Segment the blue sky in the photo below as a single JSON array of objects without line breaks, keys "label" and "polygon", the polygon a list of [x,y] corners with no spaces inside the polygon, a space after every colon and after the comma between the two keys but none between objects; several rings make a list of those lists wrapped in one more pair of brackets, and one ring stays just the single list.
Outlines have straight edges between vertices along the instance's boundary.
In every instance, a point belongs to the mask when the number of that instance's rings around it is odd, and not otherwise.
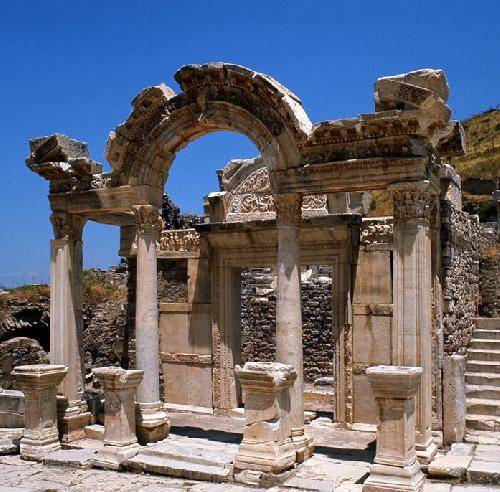
[{"label": "blue sky", "polygon": [[[0,85],[2,97],[0,124],[3,182],[0,191],[0,206],[2,221],[0,247],[0,284],[48,279],[50,226],[46,182],[29,171],[24,165],[30,138],[60,132],[89,143],[92,158],[103,162],[103,151],[108,132],[125,119],[130,111],[130,101],[141,88],[163,82],[178,90],[172,74],[183,64],[223,60],[270,74],[299,96],[312,121],[341,118],[373,111],[373,83],[377,77],[428,67],[445,69],[451,88],[450,104],[458,120],[498,104],[500,75],[499,42],[500,1],[496,0],[371,1],[343,0],[153,1],[105,0],[80,2],[27,0],[2,3],[0,10]],[[171,170],[167,190],[184,211],[201,211],[202,195],[217,188],[214,171],[232,158],[255,156],[257,150],[244,136],[219,132],[202,138],[180,153]],[[118,229],[89,223],[85,231],[85,266],[107,267],[117,261]]]}]

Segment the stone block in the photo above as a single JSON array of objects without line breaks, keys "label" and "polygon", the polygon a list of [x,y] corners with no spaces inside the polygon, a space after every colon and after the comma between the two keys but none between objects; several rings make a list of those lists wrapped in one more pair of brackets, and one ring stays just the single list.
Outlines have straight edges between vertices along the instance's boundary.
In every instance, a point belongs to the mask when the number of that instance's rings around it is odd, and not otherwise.
[{"label": "stone block", "polygon": [[500,462],[496,461],[488,462],[490,461],[482,461],[474,459],[467,470],[467,478],[468,482],[480,484],[487,484],[498,485],[500,482]]},{"label": "stone block", "polygon": [[465,379],[465,373],[466,357],[459,355],[453,355],[443,357],[443,436],[445,444],[449,444],[463,441],[466,429],[466,419],[467,409]]},{"label": "stone block", "polygon": [[21,391],[13,390],[0,390],[0,428],[19,428],[24,427],[25,401],[24,395]]},{"label": "stone block", "polygon": [[236,373],[243,390],[245,406],[245,427],[243,433],[243,438],[234,461],[235,474],[240,474],[245,470],[277,474],[293,467],[296,459],[294,447],[291,438],[291,425],[289,420],[290,402],[289,390],[297,377],[293,366],[278,363],[248,362],[244,367],[236,366]]},{"label": "stone block", "polygon": [[472,456],[460,456],[448,454],[440,457],[431,462],[428,466],[428,473],[431,477],[444,478],[465,478],[467,473],[467,468],[472,460]]}]

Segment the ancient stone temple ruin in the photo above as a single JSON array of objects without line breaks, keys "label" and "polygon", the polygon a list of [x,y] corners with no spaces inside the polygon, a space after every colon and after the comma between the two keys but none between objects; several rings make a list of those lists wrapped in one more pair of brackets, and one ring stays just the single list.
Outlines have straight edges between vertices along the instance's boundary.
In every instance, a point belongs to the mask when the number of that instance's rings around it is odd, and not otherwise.
[{"label": "ancient stone temple ruin", "polygon": [[[27,166],[50,183],[49,198],[54,237],[51,243],[50,363],[68,369],[57,388],[57,418],[61,443],[76,448],[83,438],[103,439],[98,423],[105,423],[104,446],[85,456],[92,465],[186,476],[165,457],[173,439],[170,429],[187,427],[244,434],[240,446],[220,451],[218,467],[210,463],[196,478],[262,484],[263,475],[287,476],[314,458],[314,434],[305,423],[321,414],[332,429],[375,434],[378,425],[377,455],[365,490],[419,490],[440,446],[463,441],[466,433],[500,430],[500,420],[481,399],[467,409],[464,354],[469,353],[468,383],[477,386],[489,360],[499,361],[473,338],[495,340],[494,320],[475,325],[481,298],[479,265],[482,249],[498,246],[498,232],[461,210],[460,178],[453,168],[453,157],[465,151],[464,133],[459,122],[450,120],[448,83],[443,71],[429,69],[378,79],[375,84],[375,112],[347,119],[311,123],[298,96],[268,76],[234,64],[185,65],[175,74],[181,93],[162,84],[144,89],[132,100],[132,114],[109,135],[105,156],[112,169],[108,173],[89,156],[87,145],[60,134],[31,140]],[[120,255],[129,259],[135,326],[135,367],[119,369],[93,368],[104,389],[104,416],[86,397],[82,358],[82,232],[88,220],[120,227]],[[186,229],[164,229],[160,214],[169,169],[180,149],[206,134],[227,129],[247,136],[261,151],[255,159],[233,160],[219,172],[220,189],[204,197],[204,221]],[[272,292],[274,320],[248,344],[254,318],[242,309],[242,280],[260,278],[257,297],[267,303]],[[158,299],[157,271],[160,263],[186,269],[186,297],[180,302]],[[303,336],[303,317],[319,310],[315,289],[303,304],[304,282],[311,275],[322,278],[328,326],[316,327],[310,338]],[[381,217],[368,216],[371,200],[381,192],[392,205],[393,214]],[[37,378],[34,367],[17,370],[31,381]],[[491,386],[500,386],[494,369]],[[498,305],[487,307],[498,318]],[[329,446],[336,448],[334,431]]]}]

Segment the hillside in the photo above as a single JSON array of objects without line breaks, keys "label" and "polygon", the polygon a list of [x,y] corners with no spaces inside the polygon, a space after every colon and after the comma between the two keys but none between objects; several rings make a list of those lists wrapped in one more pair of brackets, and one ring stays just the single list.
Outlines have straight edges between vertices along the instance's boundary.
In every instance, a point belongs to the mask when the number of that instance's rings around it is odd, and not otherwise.
[{"label": "hillside", "polygon": [[[452,163],[461,177],[463,184],[470,178],[479,178],[500,179],[500,109],[491,109],[462,121],[466,136],[466,155],[453,158]],[[490,194],[480,195],[463,192],[463,209],[470,213],[475,213],[479,214],[481,221],[494,221],[496,216],[496,208]],[[392,215],[392,203],[388,190],[373,192],[373,199],[368,216]]]},{"label": "hillside", "polygon": [[492,109],[483,113],[473,116],[462,122],[466,135],[466,140],[467,150],[465,156],[453,158],[453,164],[463,180],[470,177],[491,178],[500,178],[500,109]]}]

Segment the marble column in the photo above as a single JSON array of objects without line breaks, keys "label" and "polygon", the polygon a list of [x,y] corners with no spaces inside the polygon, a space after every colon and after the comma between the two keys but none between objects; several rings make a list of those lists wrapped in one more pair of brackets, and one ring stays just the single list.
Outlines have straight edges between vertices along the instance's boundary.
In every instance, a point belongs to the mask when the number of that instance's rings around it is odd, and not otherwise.
[{"label": "marble column", "polygon": [[399,183],[391,187],[394,203],[393,264],[393,299],[394,305],[393,328],[393,352],[395,356],[394,364],[403,366],[422,367],[423,374],[417,394],[416,429],[416,451],[421,465],[427,465],[438,451],[431,434],[432,422],[432,291],[431,241],[429,220],[432,191],[429,181]]},{"label": "marble column", "polygon": [[241,385],[244,397],[245,409],[245,425],[243,433],[243,438],[234,461],[235,475],[240,475],[242,471],[249,470],[266,473],[280,473],[295,466],[296,454],[291,437],[291,427],[289,418],[290,404],[290,388],[297,377],[293,366],[269,362],[248,362],[242,367],[236,366],[236,374]]},{"label": "marble column", "polygon": [[55,237],[51,242],[50,324],[50,363],[68,367],[68,374],[59,387],[58,404],[59,427],[64,443],[84,437],[84,427],[90,424],[90,415],[83,397],[84,387],[83,322],[83,273],[82,232],[86,220],[78,216],[61,213],[52,213],[51,220]]},{"label": "marble column", "polygon": [[416,456],[415,447],[415,397],[421,381],[422,369],[418,367],[384,366],[369,367],[366,372],[374,394],[379,413],[376,454],[374,462],[370,469],[370,475],[363,485],[363,492],[412,491],[422,491],[424,484],[424,476]]},{"label": "marble column", "polygon": [[167,438],[170,428],[169,420],[160,400],[159,375],[160,364],[159,359],[159,338],[157,284],[157,245],[162,223],[158,208],[150,205],[133,206],[133,212],[136,220],[137,232],[136,236],[137,254],[137,274],[135,330],[136,362],[137,369],[144,371],[144,376],[137,389],[137,434],[140,440],[146,442],[154,442]]},{"label": "marble column", "polygon": [[143,377],[143,370],[127,370],[117,367],[104,367],[93,370],[94,374],[103,386],[105,405],[104,414],[104,445],[93,462],[94,466],[113,469],[118,469],[122,461],[129,459],[134,456],[140,449],[136,436],[135,397],[138,385]]},{"label": "marble column", "polygon": [[16,367],[12,374],[15,384],[25,395],[25,428],[20,443],[21,458],[29,460],[41,460],[46,453],[61,449],[58,432],[57,421],[57,402],[56,398],[57,386],[61,384],[68,371],[64,365],[28,365]]},{"label": "marble column", "polygon": [[293,386],[290,390],[291,406],[290,412],[291,432],[292,439],[297,453],[297,460],[302,461],[308,458],[312,453],[314,445],[312,439],[305,438],[304,431],[303,361],[302,320],[301,297],[301,285],[300,270],[301,266],[300,249],[300,228],[302,199],[300,194],[283,194],[274,196],[278,234],[276,315],[276,361],[285,364],[293,365],[297,375]]}]

